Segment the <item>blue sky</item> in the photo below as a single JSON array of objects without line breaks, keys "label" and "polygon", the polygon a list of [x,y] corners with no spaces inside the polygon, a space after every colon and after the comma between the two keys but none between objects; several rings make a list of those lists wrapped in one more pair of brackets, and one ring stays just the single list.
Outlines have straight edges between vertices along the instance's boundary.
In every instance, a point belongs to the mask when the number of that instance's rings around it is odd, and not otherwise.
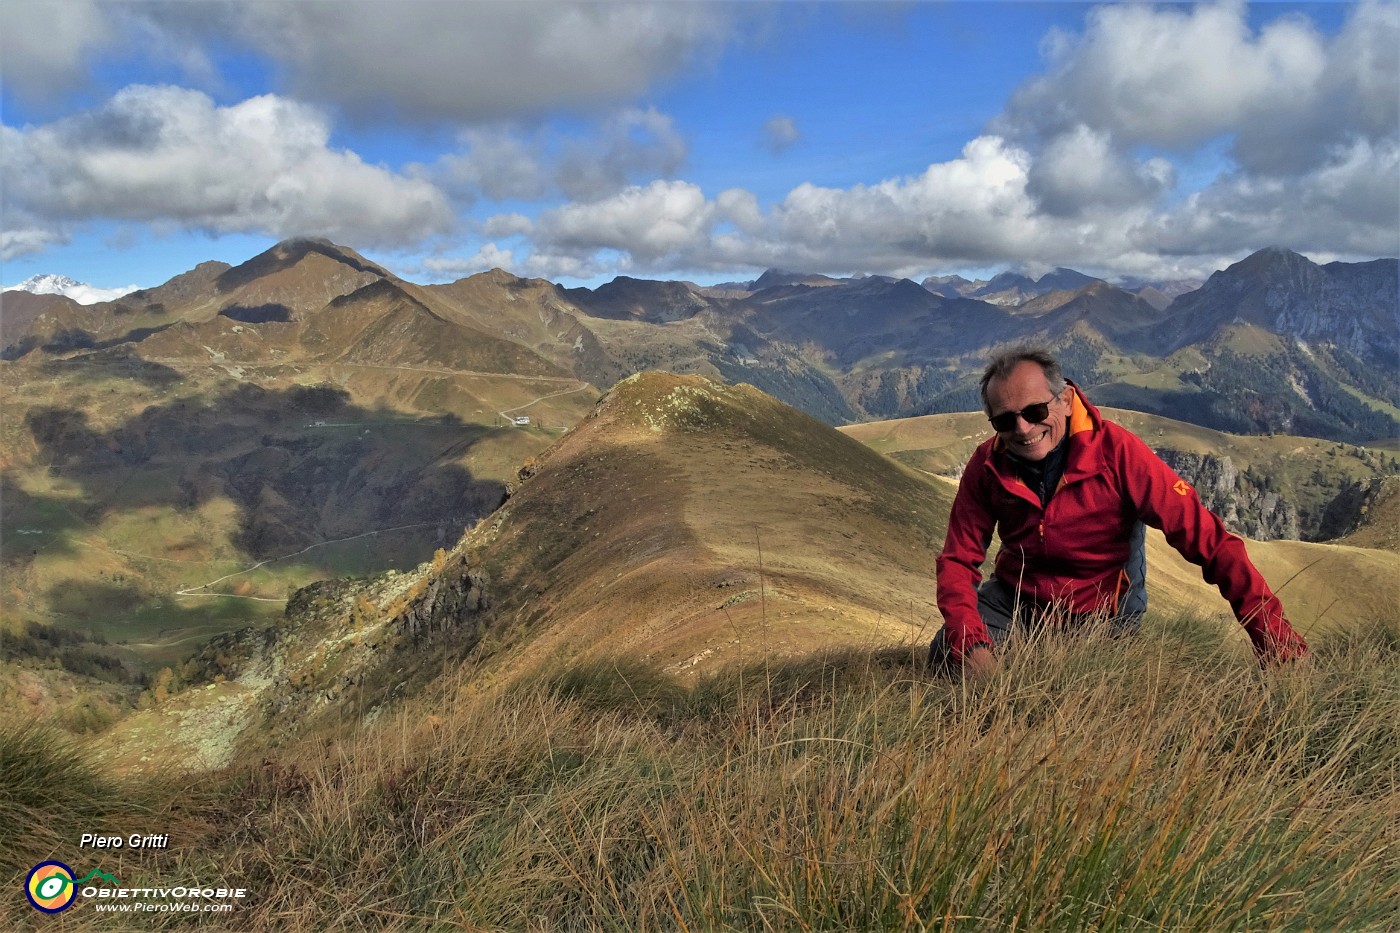
[{"label": "blue sky", "polygon": [[1062,265],[1109,277],[1200,277],[1269,244],[1292,248],[1319,261],[1368,259],[1400,253],[1400,5],[1389,3],[1151,5],[1055,3],[591,3],[424,0],[295,0],[291,2],[11,1],[0,4],[1,282],[53,271],[106,288],[156,285],[208,258],[237,264],[287,236],[327,236],[418,282],[450,281],[494,266],[575,286],[627,275],[708,282],[752,278],[769,266],[833,274],[988,275],[1009,267],[1035,274]]}]

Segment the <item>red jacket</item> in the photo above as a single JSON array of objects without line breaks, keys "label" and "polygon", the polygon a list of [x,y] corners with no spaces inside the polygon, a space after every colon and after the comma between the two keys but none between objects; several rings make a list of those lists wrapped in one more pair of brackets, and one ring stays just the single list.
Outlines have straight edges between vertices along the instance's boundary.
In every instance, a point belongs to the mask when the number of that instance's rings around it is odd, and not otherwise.
[{"label": "red jacket", "polygon": [[1130,529],[1137,519],[1163,531],[1169,543],[1191,562],[1201,567],[1204,579],[1219,588],[1248,633],[1261,660],[1284,659],[1306,655],[1308,646],[1286,621],[1282,607],[1248,557],[1242,539],[1227,532],[1219,518],[1204,507],[1194,489],[1179,477],[1134,434],[1104,419],[1073,384],[1064,475],[1046,507],[1015,473],[996,436],[981,444],[968,461],[952,508],[944,547],[937,560],[937,599],[955,661],[977,644],[993,644],[978,611],[977,587],[994,527],[1003,542],[993,572],[1036,604],[1060,603],[1076,613],[1115,609],[1123,583]]}]

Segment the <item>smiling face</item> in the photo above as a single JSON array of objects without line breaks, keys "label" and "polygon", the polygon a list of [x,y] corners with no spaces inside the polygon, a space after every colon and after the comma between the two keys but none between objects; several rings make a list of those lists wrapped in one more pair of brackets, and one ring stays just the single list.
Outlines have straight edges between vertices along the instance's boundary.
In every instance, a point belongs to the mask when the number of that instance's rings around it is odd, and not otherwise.
[{"label": "smiling face", "polygon": [[1067,403],[1062,399],[1068,391],[1068,386],[1057,397],[1050,386],[1040,365],[1031,361],[1023,361],[1017,365],[1006,379],[993,379],[987,384],[986,395],[990,415],[995,416],[1007,412],[1017,412],[1029,406],[1050,401],[1049,415],[1043,423],[1031,424],[1018,416],[1015,428],[997,433],[1008,450],[1025,460],[1036,461],[1043,459],[1057,446],[1066,433]]}]

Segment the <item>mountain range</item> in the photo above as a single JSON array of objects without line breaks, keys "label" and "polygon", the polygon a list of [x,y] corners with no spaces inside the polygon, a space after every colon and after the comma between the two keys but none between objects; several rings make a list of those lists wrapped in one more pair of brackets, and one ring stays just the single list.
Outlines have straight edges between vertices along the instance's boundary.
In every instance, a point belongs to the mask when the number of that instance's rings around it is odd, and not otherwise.
[{"label": "mountain range", "polygon": [[[1263,250],[1165,303],[1154,297],[1069,271],[980,283],[921,283],[883,276],[833,277],[771,270],[755,280],[712,287],[623,277],[596,288],[571,288],[495,270],[442,285],[415,285],[342,245],[306,239],[287,241],[237,266],[208,261],[158,286],[87,307],[61,295],[6,291],[0,311],[0,456],[5,600],[0,614],[8,655],[48,659],[113,683],[118,694],[159,664],[180,667],[203,638],[278,620],[288,596],[315,580],[411,571],[481,526],[550,492],[549,516],[519,534],[521,552],[595,553],[578,529],[593,528],[588,497],[564,482],[600,469],[622,436],[593,429],[599,397],[642,371],[668,372],[665,405],[725,397],[723,425],[748,412],[789,438],[878,422],[931,424],[935,436],[888,452],[917,475],[954,476],[986,426],[977,411],[977,377],[989,351],[1024,340],[1047,343],[1093,400],[1128,419],[1241,532],[1259,539],[1341,540],[1389,548],[1376,523],[1393,512],[1400,402],[1397,389],[1396,260],[1319,265],[1286,250]],[[761,502],[734,488],[749,455],[760,490],[782,483],[790,453],[746,453],[755,443],[706,430],[679,432],[623,421],[616,426],[640,452],[625,469],[676,476],[687,463],[708,463],[713,477],[691,476],[697,502]],[[657,547],[684,580],[699,580],[680,564],[708,567],[720,604],[756,582],[684,550],[697,532],[692,520],[662,528],[671,503],[664,488],[623,510],[642,522],[619,535],[607,560]],[[456,586],[461,598],[490,589],[497,605],[570,616],[599,582],[550,587],[504,558],[483,570],[496,587]],[[925,557],[938,540],[938,516],[924,516],[920,531],[859,519],[883,535],[908,537]],[[822,441],[833,465],[805,464],[814,479],[846,457],[853,473],[877,469],[834,441]],[[735,541],[745,537],[743,514],[713,507]],[[837,508],[850,489],[797,507],[804,514]],[[793,519],[798,553],[824,534]],[[851,531],[852,561],[883,546]],[[708,648],[676,642],[675,664]],[[544,471],[561,483],[521,479]],[[723,386],[757,393],[731,398]],[[811,592],[835,592],[829,579]]]},{"label": "mountain range", "polygon": [[1289,433],[1359,443],[1400,433],[1400,329],[1396,322],[1397,260],[1319,265],[1285,249],[1263,249],[1163,303],[1169,283],[1143,286],[1137,293],[1065,268],[1033,279],[1008,272],[984,283],[864,276],[841,279],[771,270],[755,280],[713,287],[621,277],[594,289],[564,287],[495,270],[445,285],[415,286],[334,243],[291,240],[235,268],[209,262],[161,286],[83,309],[62,297],[10,293],[4,304],[4,358],[114,352],[148,358],[181,355],[203,346],[231,361],[290,359],[465,368],[578,378],[601,390],[634,371],[655,368],[751,383],[831,424],[977,408],[974,382],[982,359],[994,347],[1023,342],[1045,343],[1060,355],[1068,373],[1105,403],[1164,414],[1227,431]]}]

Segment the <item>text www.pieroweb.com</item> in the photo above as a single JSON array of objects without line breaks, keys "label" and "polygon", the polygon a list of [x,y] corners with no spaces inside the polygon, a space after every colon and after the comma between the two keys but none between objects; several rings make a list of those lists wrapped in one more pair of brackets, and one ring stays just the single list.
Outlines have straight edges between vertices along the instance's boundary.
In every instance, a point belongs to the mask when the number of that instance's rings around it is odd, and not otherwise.
[{"label": "text www.pieroweb.com", "polygon": [[233,910],[235,905],[231,903],[214,903],[204,904],[184,902],[161,902],[157,903],[120,901],[122,902],[100,902],[93,905],[95,912],[120,912],[124,913],[139,912],[228,912]]}]

